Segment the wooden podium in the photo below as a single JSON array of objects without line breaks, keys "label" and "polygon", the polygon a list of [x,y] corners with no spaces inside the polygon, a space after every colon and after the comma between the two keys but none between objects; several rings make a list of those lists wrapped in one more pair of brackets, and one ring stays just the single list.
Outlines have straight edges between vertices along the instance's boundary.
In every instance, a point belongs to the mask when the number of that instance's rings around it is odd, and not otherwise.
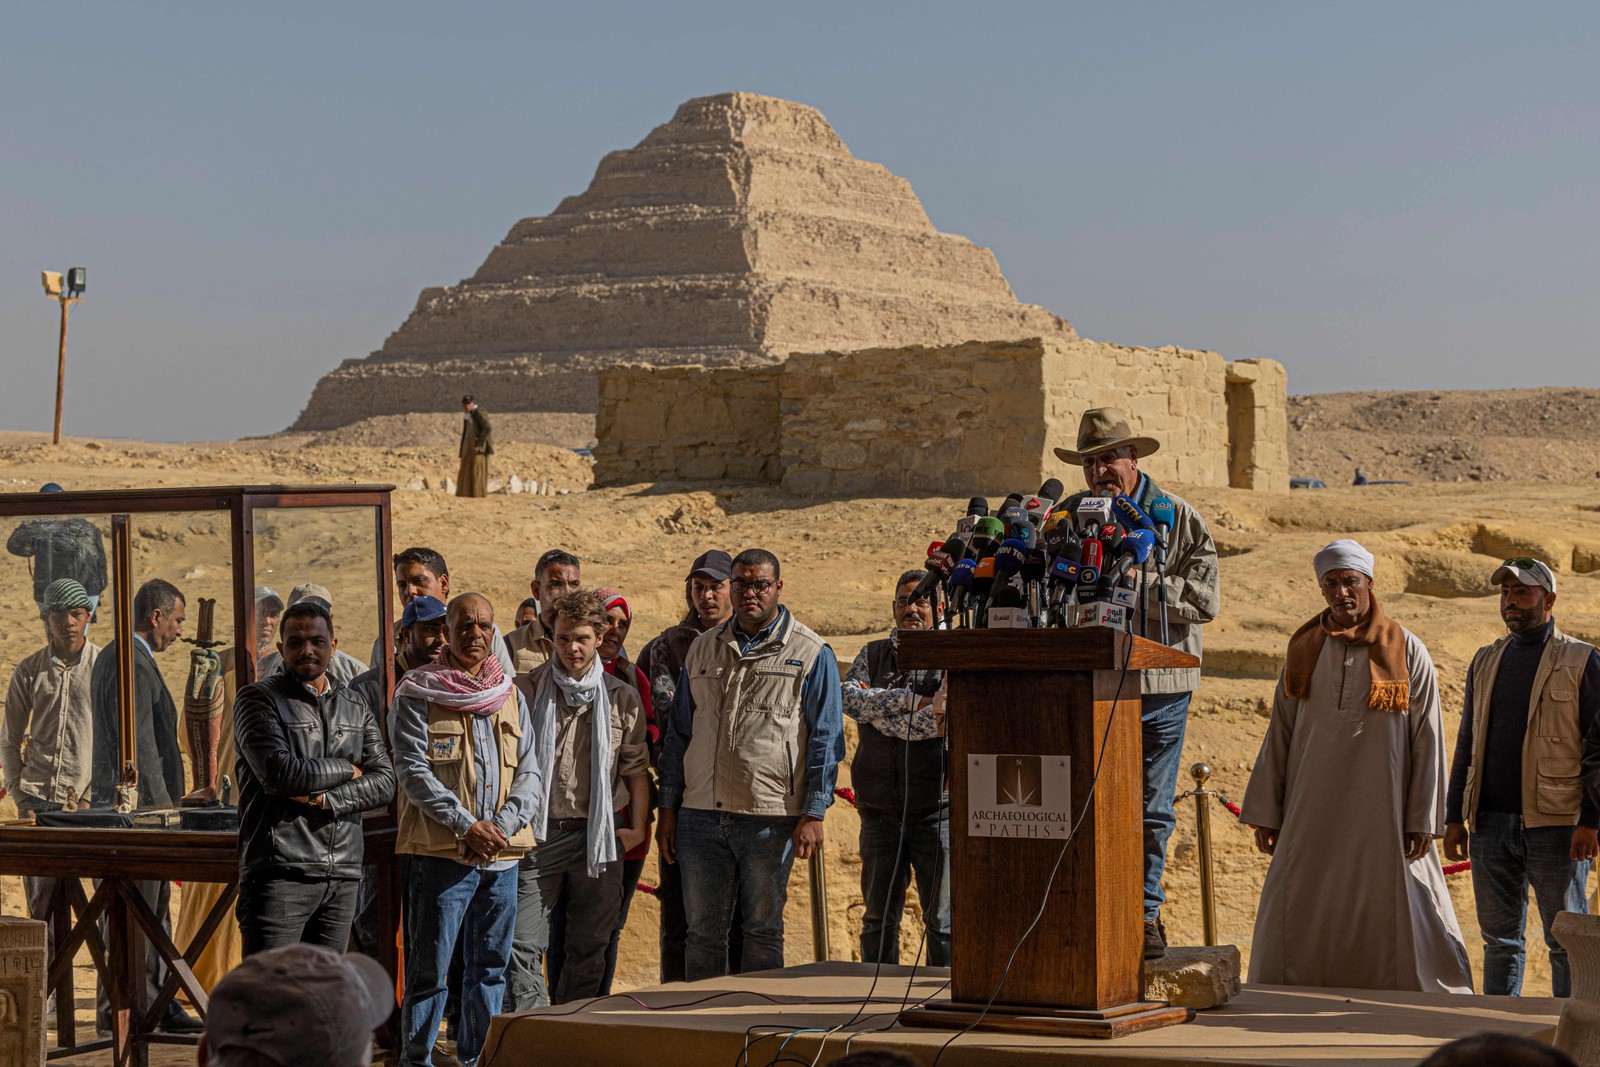
[{"label": "wooden podium", "polygon": [[[1143,1000],[1142,961],[1143,913],[1143,790],[1139,670],[1199,665],[1195,656],[1106,627],[899,632],[899,666],[946,671],[948,690],[952,968],[950,999],[901,1013],[903,1026],[995,1030],[1107,1038],[1192,1020],[1194,1010]],[[1037,926],[1023,938],[1044,900]]]}]

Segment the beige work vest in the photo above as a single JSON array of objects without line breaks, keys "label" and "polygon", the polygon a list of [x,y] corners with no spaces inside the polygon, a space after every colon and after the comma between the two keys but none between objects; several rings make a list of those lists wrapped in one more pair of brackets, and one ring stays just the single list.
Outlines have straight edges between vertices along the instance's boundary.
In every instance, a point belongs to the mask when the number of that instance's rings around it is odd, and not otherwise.
[{"label": "beige work vest", "polygon": [[[472,713],[445,708],[430,702],[428,706],[427,743],[429,769],[444,787],[452,790],[468,810],[476,812],[476,775],[474,736],[470,722]],[[461,860],[461,847],[453,831],[430,818],[411,804],[403,789],[396,791],[398,828],[395,852]],[[498,744],[501,768],[495,807],[497,811],[506,803],[519,763],[519,751],[523,734],[516,687],[512,688],[493,718],[492,732]],[[537,843],[531,826],[524,826],[510,836],[508,845],[495,856],[495,861],[519,858]]]},{"label": "beige work vest", "polygon": [[[1594,646],[1570,637],[1553,626],[1531,689],[1528,722],[1522,749],[1522,816],[1525,827],[1574,826],[1579,816],[1583,793],[1580,771],[1583,743],[1579,722],[1579,695],[1583,673]],[[1473,692],[1472,754],[1463,795],[1463,817],[1469,829],[1474,829],[1479,797],[1479,772],[1483,764],[1493,688],[1501,659],[1513,636],[1509,634],[1478,650],[1469,669]]]},{"label": "beige work vest", "polygon": [[692,737],[684,756],[684,807],[740,814],[801,815],[806,784],[806,752],[810,735],[802,704],[803,684],[826,642],[787,612],[770,637],[741,656],[732,618],[698,637],[691,646],[684,666],[695,705]]}]

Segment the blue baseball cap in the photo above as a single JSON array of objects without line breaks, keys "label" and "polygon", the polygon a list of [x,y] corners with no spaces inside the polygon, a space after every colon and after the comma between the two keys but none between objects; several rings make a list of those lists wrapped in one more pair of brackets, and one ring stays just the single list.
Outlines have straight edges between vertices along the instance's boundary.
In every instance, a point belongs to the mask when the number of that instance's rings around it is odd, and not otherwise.
[{"label": "blue baseball cap", "polygon": [[447,613],[446,605],[438,599],[427,595],[420,595],[406,605],[401,618],[401,628],[408,628],[416,622],[430,622],[444,618]]}]

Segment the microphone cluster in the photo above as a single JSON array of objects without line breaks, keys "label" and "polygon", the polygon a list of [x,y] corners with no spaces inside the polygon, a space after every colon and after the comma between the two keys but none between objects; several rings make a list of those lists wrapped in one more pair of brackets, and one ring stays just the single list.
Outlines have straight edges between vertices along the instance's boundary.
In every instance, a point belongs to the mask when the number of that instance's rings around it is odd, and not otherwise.
[{"label": "microphone cluster", "polygon": [[1165,562],[1174,513],[1173,501],[1164,497],[1152,501],[1148,512],[1127,495],[1081,497],[1071,509],[1056,506],[1065,493],[1061,481],[1050,478],[1033,497],[1013,494],[991,513],[987,499],[974,497],[950,537],[929,547],[927,573],[911,595],[913,600],[931,596],[946,628],[1020,628],[1093,625],[1131,630],[1142,601],[1139,585],[1152,558],[1156,562],[1163,641],[1166,635]]}]

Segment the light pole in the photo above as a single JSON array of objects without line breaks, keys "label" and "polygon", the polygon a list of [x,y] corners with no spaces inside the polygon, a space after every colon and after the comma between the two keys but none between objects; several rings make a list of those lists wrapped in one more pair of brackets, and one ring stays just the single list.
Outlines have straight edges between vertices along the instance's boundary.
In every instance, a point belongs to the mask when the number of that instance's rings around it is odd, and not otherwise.
[{"label": "light pole", "polygon": [[57,300],[60,306],[60,324],[58,354],[58,372],[53,435],[53,444],[60,445],[64,384],[64,371],[69,307],[81,300],[86,287],[86,268],[75,267],[66,272],[65,281],[61,272],[41,271],[41,279],[46,295]]}]

